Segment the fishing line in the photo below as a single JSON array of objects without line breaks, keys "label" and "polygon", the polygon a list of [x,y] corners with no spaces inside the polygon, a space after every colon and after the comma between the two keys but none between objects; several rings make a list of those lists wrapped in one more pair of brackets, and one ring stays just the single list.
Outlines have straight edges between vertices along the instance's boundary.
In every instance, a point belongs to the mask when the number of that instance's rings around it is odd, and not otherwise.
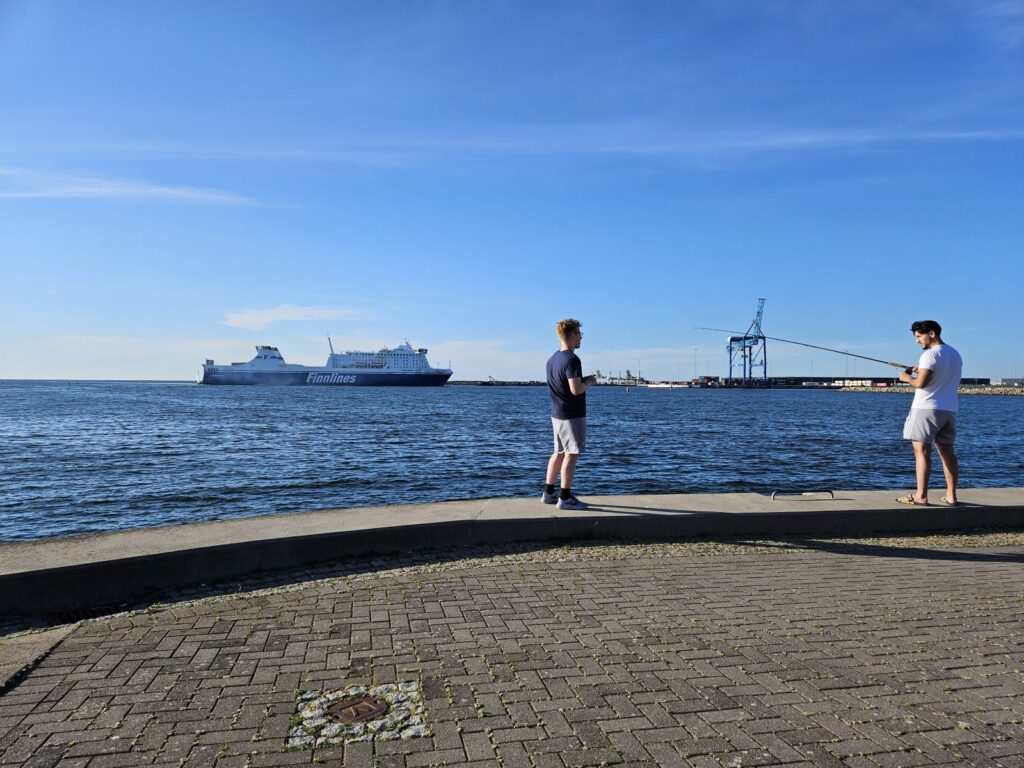
[{"label": "fishing line", "polygon": [[699,330],[722,332],[742,337],[746,336],[750,338],[762,338],[785,343],[808,347],[867,360],[895,367],[910,372],[910,367],[904,364],[890,361],[886,361],[853,353],[812,344],[758,334],[754,335],[714,328],[696,327]]}]

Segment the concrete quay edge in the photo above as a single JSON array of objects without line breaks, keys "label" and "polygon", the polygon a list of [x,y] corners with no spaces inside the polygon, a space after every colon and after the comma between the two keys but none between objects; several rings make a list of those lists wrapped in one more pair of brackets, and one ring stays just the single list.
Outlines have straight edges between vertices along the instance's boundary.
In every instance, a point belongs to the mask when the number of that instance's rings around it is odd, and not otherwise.
[{"label": "concrete quay edge", "polygon": [[834,491],[834,499],[820,492],[776,498],[754,493],[680,494],[586,497],[592,508],[583,512],[562,511],[538,498],[476,500],[321,511],[198,523],[48,540],[0,544],[0,613],[50,614],[120,604],[161,591],[241,578],[256,573],[352,558],[464,546],[581,539],[675,539],[693,537],[824,535],[856,535],[916,531],[952,531],[982,528],[1024,528],[1024,488],[989,488],[961,490],[962,506],[902,506],[894,501],[898,491]]}]

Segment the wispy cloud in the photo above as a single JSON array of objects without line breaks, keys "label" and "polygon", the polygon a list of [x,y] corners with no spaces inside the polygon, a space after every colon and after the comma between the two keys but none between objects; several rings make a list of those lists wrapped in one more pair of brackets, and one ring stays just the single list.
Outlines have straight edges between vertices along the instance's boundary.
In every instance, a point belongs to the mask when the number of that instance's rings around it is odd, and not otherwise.
[{"label": "wispy cloud", "polygon": [[0,198],[75,199],[162,201],[206,205],[235,205],[251,203],[249,198],[224,191],[197,187],[159,185],[147,182],[94,176],[48,174],[20,168],[0,167]]},{"label": "wispy cloud", "polygon": [[[456,157],[575,156],[626,156],[673,159],[704,159],[765,153],[841,150],[916,143],[1021,141],[1024,137],[1024,130],[1013,128],[912,129],[892,127],[826,128],[770,127],[736,130],[722,128],[692,129],[639,119],[600,123],[524,124],[491,131],[444,130],[407,136],[382,129],[307,146],[211,145],[151,142],[105,145],[22,146],[18,149],[29,152],[132,155],[143,157],[173,157],[230,162],[263,163],[323,163],[342,166],[411,167]],[[238,202],[245,199],[210,190],[165,187],[112,181],[96,184],[95,189],[156,196],[191,195]],[[79,189],[73,178],[63,185],[72,191]],[[85,191],[95,188],[83,183]]]},{"label": "wispy cloud", "polygon": [[407,166],[428,159],[430,154],[449,144],[447,140],[404,139],[400,137],[388,139],[376,135],[371,139],[353,137],[345,141],[299,146],[284,144],[246,144],[241,141],[228,144],[203,144],[184,141],[119,141],[107,143],[21,143],[11,148],[28,156],[87,156],[144,159],[170,159],[250,163],[307,163],[378,167],[382,168]]},{"label": "wispy cloud", "polygon": [[514,137],[490,144],[467,144],[471,149],[475,146],[495,152],[522,153],[584,153],[591,154],[695,157],[770,152],[789,152],[855,148],[879,145],[927,142],[1007,141],[1024,139],[1024,130],[960,130],[908,131],[889,129],[797,129],[775,128],[739,131],[692,131],[639,123],[625,123],[590,126],[564,126],[547,134],[537,133],[525,141],[516,142]]},{"label": "wispy cloud", "polygon": [[247,309],[228,313],[223,323],[230,326],[250,330],[261,330],[274,323],[283,322],[341,319],[353,319],[361,316],[360,311],[344,308],[316,306],[303,306],[291,304],[283,304],[276,307],[264,309]]},{"label": "wispy cloud", "polygon": [[1019,0],[996,0],[996,2],[981,3],[976,6],[976,12],[983,27],[992,38],[999,42],[1012,47],[1024,46],[1024,3]]}]

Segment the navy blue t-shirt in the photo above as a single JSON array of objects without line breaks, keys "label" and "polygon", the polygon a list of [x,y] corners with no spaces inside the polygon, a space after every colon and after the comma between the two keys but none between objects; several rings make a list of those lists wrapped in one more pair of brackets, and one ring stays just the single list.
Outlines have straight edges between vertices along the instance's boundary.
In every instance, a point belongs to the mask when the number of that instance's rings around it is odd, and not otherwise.
[{"label": "navy blue t-shirt", "polygon": [[586,394],[573,395],[569,387],[568,378],[583,378],[581,361],[573,351],[559,350],[547,361],[547,381],[551,398],[551,416],[563,420],[586,417]]}]

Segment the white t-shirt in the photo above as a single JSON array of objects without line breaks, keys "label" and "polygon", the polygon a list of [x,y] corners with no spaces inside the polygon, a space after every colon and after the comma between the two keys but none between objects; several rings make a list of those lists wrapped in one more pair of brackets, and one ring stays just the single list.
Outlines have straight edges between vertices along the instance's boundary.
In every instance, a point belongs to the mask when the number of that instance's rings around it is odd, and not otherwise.
[{"label": "white t-shirt", "polygon": [[924,350],[919,360],[918,369],[932,371],[929,382],[925,387],[916,389],[912,409],[931,409],[958,412],[958,390],[962,369],[962,359],[958,351],[946,343]]}]

